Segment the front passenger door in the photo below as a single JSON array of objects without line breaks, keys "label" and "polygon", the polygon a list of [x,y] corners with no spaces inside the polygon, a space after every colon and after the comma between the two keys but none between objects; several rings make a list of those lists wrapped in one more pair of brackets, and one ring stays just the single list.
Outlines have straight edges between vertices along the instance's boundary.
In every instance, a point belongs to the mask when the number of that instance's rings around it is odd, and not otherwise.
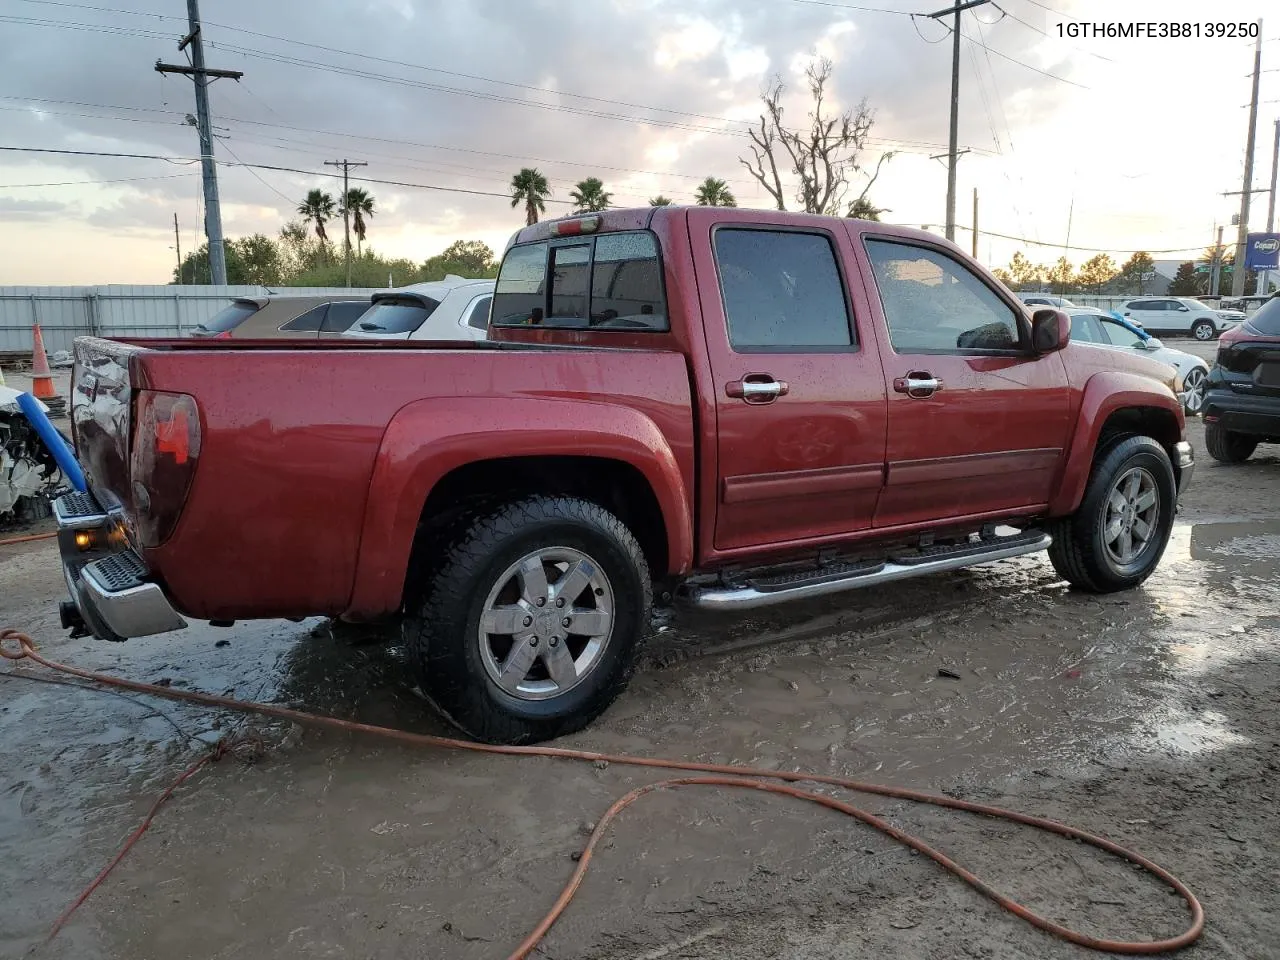
[{"label": "front passenger door", "polygon": [[1029,351],[1029,327],[1022,312],[951,251],[921,241],[864,235],[869,285],[879,292],[872,309],[878,311],[891,349],[882,353],[888,400],[887,477],[873,526],[890,527],[953,518],[989,518],[1047,504],[1069,435],[1070,403],[1065,367],[1059,353],[1036,355]]}]

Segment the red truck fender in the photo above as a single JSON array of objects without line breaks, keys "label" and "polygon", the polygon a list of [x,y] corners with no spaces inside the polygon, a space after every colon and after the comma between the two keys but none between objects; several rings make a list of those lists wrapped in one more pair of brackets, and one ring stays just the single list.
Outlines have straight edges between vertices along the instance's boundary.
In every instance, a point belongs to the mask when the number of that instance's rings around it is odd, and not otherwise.
[{"label": "red truck fender", "polygon": [[[453,470],[472,463],[503,458],[554,456],[587,456],[626,463],[640,472],[648,483],[661,510],[665,526],[670,572],[685,572],[691,567],[693,550],[692,503],[673,450],[654,421],[635,409],[596,401],[529,397],[481,397],[423,400],[406,405],[392,419],[383,436],[372,473],[354,583],[347,616],[357,620],[389,613],[399,608],[414,537],[425,501],[436,484]],[[501,426],[516,421],[516,427]]]},{"label": "red truck fender", "polygon": [[1184,438],[1185,420],[1182,405],[1172,391],[1147,377],[1131,373],[1112,371],[1094,374],[1086,383],[1076,422],[1076,428],[1056,495],[1048,506],[1051,516],[1065,516],[1076,511],[1084,497],[1099,440],[1109,419],[1124,409],[1139,412],[1146,432],[1172,452],[1173,445]]}]

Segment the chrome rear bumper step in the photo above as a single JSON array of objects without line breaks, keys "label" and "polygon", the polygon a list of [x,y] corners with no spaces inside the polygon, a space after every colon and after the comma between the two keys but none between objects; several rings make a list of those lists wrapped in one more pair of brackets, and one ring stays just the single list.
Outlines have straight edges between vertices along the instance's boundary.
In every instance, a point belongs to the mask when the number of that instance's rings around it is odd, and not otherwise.
[{"label": "chrome rear bumper step", "polygon": [[972,543],[924,548],[909,555],[897,556],[885,562],[864,562],[843,564],[808,573],[755,578],[741,584],[694,588],[688,596],[695,607],[710,610],[737,611],[797,600],[808,599],[1001,560],[1047,550],[1052,543],[1052,537],[1040,531],[1029,531],[1016,535]]},{"label": "chrome rear bumper step", "polygon": [[72,492],[59,497],[53,504],[53,509],[59,529],[82,530],[102,528],[108,523],[108,513],[101,508],[91,494],[84,492]]},{"label": "chrome rear bumper step", "polygon": [[[104,509],[90,493],[70,493],[55,500],[53,506],[59,529],[59,544],[68,591],[86,627],[100,639],[119,640],[156,634],[184,628],[188,623],[173,607],[160,585],[150,580],[148,567],[136,553],[109,534],[119,520]],[[68,611],[61,614],[64,625],[78,629]],[[83,546],[76,539],[89,539]]]}]

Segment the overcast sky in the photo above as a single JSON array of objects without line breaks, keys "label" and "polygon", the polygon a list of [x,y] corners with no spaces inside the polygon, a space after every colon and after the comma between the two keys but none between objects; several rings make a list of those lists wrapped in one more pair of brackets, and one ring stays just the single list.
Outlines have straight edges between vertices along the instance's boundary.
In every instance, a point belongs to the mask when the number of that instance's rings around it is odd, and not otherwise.
[{"label": "overcast sky", "polygon": [[[835,61],[835,97],[844,105],[866,96],[877,117],[864,162],[891,148],[898,151],[870,195],[895,223],[938,225],[944,220],[946,169],[930,156],[946,150],[951,50],[946,28],[926,18],[802,0],[203,0],[208,65],[245,71],[243,82],[220,80],[210,89],[219,161],[297,168],[301,174],[219,165],[225,234],[276,233],[308,188],[336,189],[322,162],[343,157],[368,162],[361,175],[478,193],[366,184],[378,203],[368,236],[377,251],[421,261],[456,239],[482,239],[499,250],[523,218],[504,196],[514,170],[532,164],[548,176],[558,201],[585,175],[602,177],[618,205],[641,205],[657,192],[689,203],[695,183],[710,174],[727,180],[743,206],[770,204],[738,161],[762,86],[776,73],[789,85],[791,116],[803,115],[802,69],[818,53]],[[1060,17],[1035,0],[1000,0],[963,16],[960,126],[959,223],[970,224],[973,188],[980,190],[982,230],[1063,245],[1107,248],[1120,260],[1129,249],[1203,248],[1237,208],[1244,154],[1252,40],[1058,39]],[[154,61],[183,62],[175,43],[186,31],[183,0],[3,0],[0,11],[0,145],[188,157],[198,154],[190,80],[155,73]],[[173,267],[173,214],[178,213],[184,252],[200,241],[198,167],[155,160],[0,152],[0,284],[167,283]],[[1083,21],[1251,20],[1263,14],[1263,0],[1129,0],[1054,0],[1048,6]],[[1263,74],[1255,185],[1268,186],[1274,119],[1280,115],[1280,14],[1264,25]],[[1022,243],[983,236],[978,255],[1001,266]],[[929,0],[861,0],[867,6],[928,13]],[[1062,254],[1060,247],[1025,247],[1046,263]],[[1251,222],[1265,227],[1266,196],[1257,197]]]}]

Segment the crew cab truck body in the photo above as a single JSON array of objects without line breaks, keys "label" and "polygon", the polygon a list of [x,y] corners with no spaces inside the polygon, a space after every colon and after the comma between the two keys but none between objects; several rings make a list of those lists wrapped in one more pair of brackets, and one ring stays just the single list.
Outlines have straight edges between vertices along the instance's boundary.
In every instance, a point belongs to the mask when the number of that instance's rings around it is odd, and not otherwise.
[{"label": "crew cab truck body", "polygon": [[1069,317],[1051,308],[1030,315],[984,268],[935,235],[858,220],[718,208],[622,210],[532,225],[512,238],[497,282],[487,341],[472,343],[124,342],[85,338],[76,343],[72,427],[91,490],[56,503],[71,603],[62,608],[66,625],[117,640],[206,621],[327,614],[356,621],[399,616],[418,680],[434,702],[467,733],[486,740],[528,743],[588,724],[626,684],[656,588],[707,608],[738,609],[851,589],[1046,549],[1064,578],[1096,592],[1138,585],[1160,560],[1193,461],[1169,368],[1144,358],[1069,344]]}]

